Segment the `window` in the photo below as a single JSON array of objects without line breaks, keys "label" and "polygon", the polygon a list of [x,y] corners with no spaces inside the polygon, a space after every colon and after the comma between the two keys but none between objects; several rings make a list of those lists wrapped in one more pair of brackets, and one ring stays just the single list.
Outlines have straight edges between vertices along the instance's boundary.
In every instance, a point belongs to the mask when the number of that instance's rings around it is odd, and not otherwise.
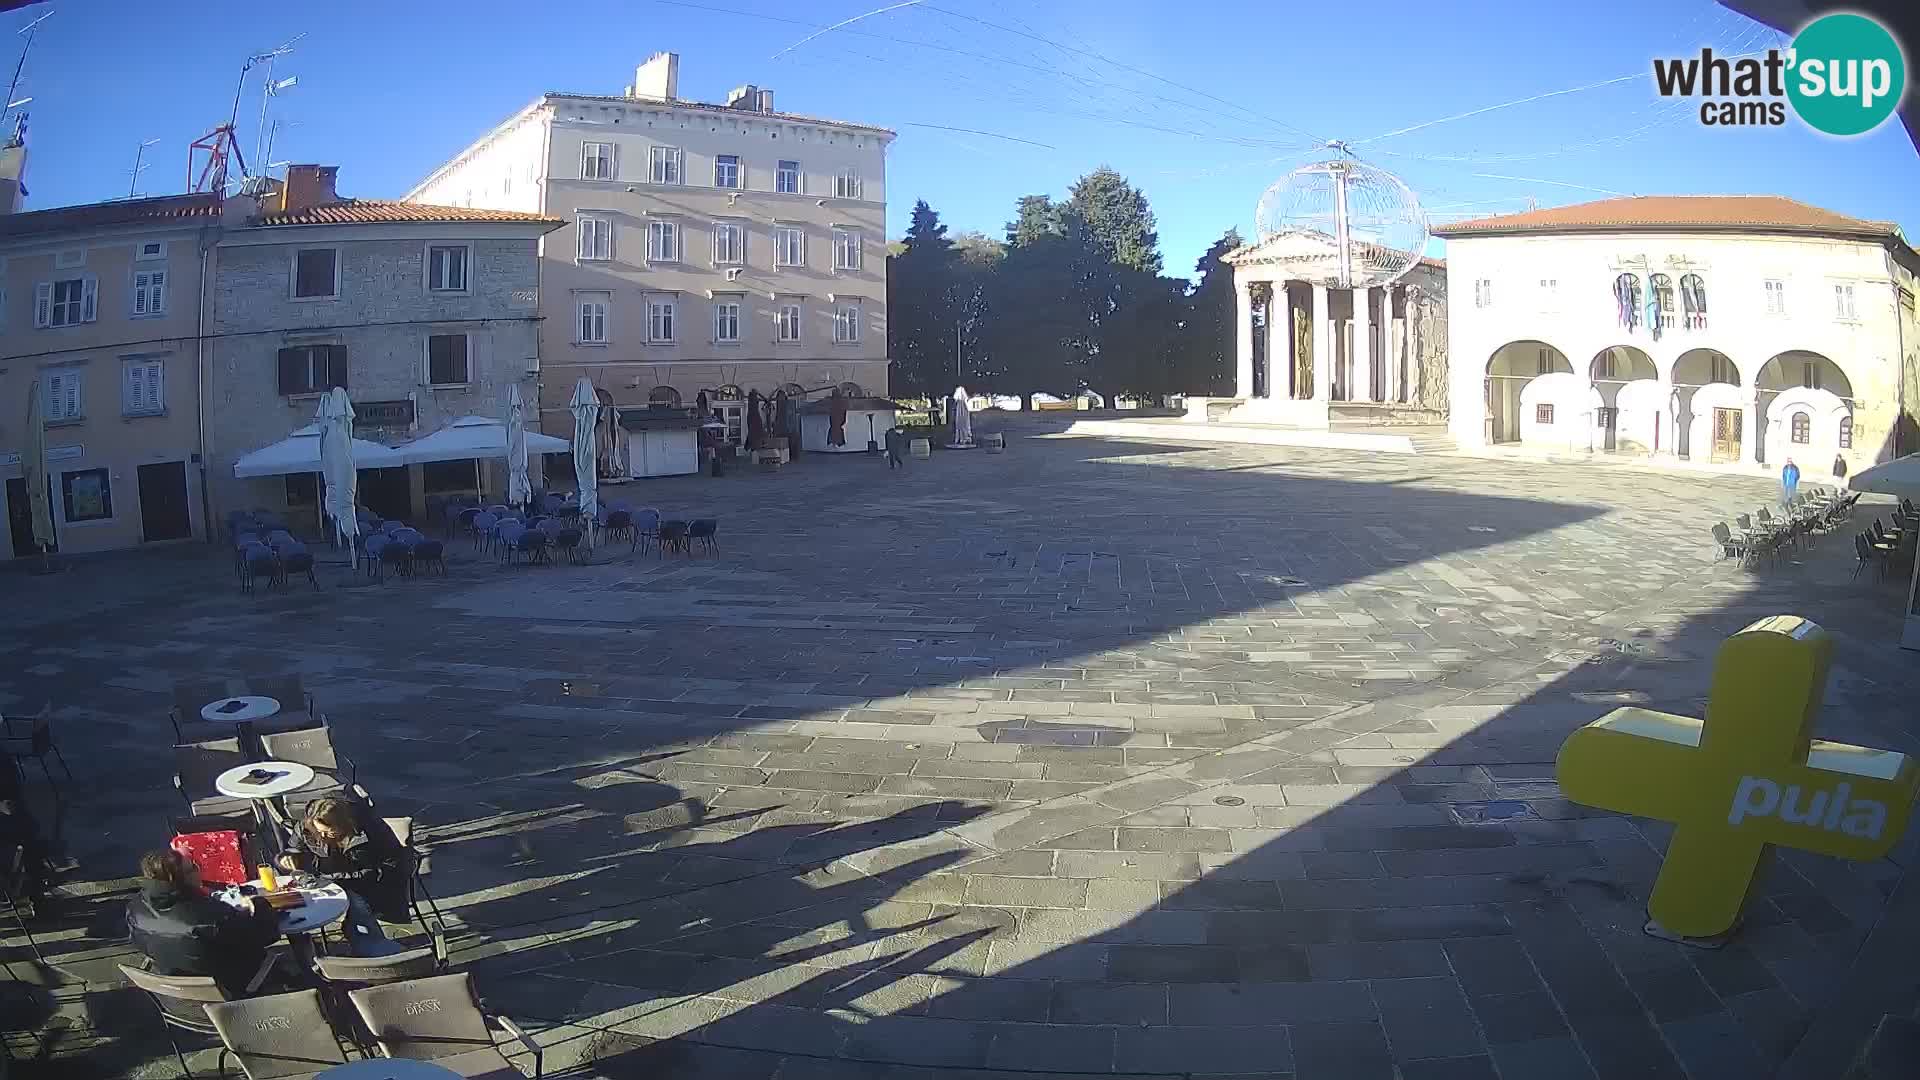
[{"label": "window", "polygon": [[713,262],[717,265],[739,265],[745,262],[745,232],[741,225],[729,223],[716,223],[714,230],[713,251]]},{"label": "window", "polygon": [[1677,316],[1673,283],[1668,274],[1654,273],[1648,278],[1653,292],[1661,329],[1671,329],[1677,325]]},{"label": "window", "polygon": [[838,344],[848,344],[857,343],[860,339],[860,309],[858,304],[842,303],[835,306],[834,314],[834,341]]},{"label": "window", "polygon": [[1641,326],[1642,308],[1639,277],[1632,273],[1621,273],[1615,277],[1613,289],[1616,306],[1616,314],[1620,327],[1631,332]]},{"label": "window", "polygon": [[647,398],[649,405],[659,405],[674,408],[681,407],[681,396],[677,389],[671,386],[661,385],[650,389]]},{"label": "window", "polygon": [[775,266],[780,267],[803,267],[805,263],[805,243],[803,230],[796,226],[778,226],[773,231],[775,251]]},{"label": "window", "polygon": [[776,320],[776,342],[795,343],[801,340],[802,315],[800,304],[783,304],[777,309]]},{"label": "window", "polygon": [[682,162],[681,151],[675,147],[654,146],[649,149],[649,178],[651,182],[659,184],[682,184],[681,166]]},{"label": "window", "polygon": [[159,415],[165,412],[164,397],[164,362],[159,359],[144,357],[131,357],[123,360],[123,416]]},{"label": "window", "polygon": [[734,301],[724,301],[715,303],[713,310],[713,340],[717,343],[737,343],[740,339],[740,322],[741,304]]},{"label": "window", "polygon": [[430,292],[447,292],[462,293],[468,290],[468,272],[469,248],[465,245],[430,245],[427,250],[428,288]]},{"label": "window", "polygon": [[781,160],[777,163],[775,192],[795,194],[801,193],[801,182],[800,163],[792,160]]},{"label": "window", "polygon": [[136,261],[160,260],[166,258],[166,243],[162,241],[151,241],[140,243],[137,247],[135,257]]},{"label": "window", "polygon": [[1711,358],[1710,373],[1710,382],[1738,385],[1738,375],[1731,360],[1723,355],[1716,354]]},{"label": "window", "polygon": [[[472,461],[443,461],[422,463],[421,468],[424,494],[441,494],[474,491],[475,475]],[[312,474],[306,474],[311,480]]]},{"label": "window", "polygon": [[1790,418],[1791,426],[1790,440],[1795,444],[1808,444],[1810,440],[1810,414],[1803,412],[1794,412]]},{"label": "window", "polygon": [[65,522],[76,523],[111,519],[113,515],[108,471],[105,467],[62,474],[61,492]]},{"label": "window", "polygon": [[653,220],[648,223],[648,246],[647,257],[649,262],[670,262],[679,260],[679,226],[675,221]]},{"label": "window", "polygon": [[1542,425],[1550,425],[1554,423],[1554,406],[1550,404],[1536,404],[1535,423]]},{"label": "window", "polygon": [[608,316],[611,294],[606,292],[585,292],[577,294],[578,330],[577,342],[589,344],[604,344],[608,342]]},{"label": "window", "polygon": [[856,169],[848,168],[835,175],[835,197],[845,199],[857,199],[861,197],[861,180]]},{"label": "window", "polygon": [[432,386],[454,386],[468,384],[470,380],[468,334],[431,334],[427,340],[428,370],[427,383]]},{"label": "window", "polygon": [[338,344],[314,344],[285,347],[278,351],[278,393],[284,396],[312,395],[322,393],[333,387],[347,387],[346,347]]},{"label": "window", "polygon": [[90,276],[72,278],[40,283],[36,286],[35,327],[52,328],[71,326],[94,321],[97,302],[97,280]]},{"label": "window", "polygon": [[1559,305],[1558,284],[1556,278],[1541,278],[1538,282],[1538,309],[1543,312],[1558,312]]},{"label": "window", "polygon": [[615,152],[613,144],[605,142],[585,142],[583,146],[580,177],[585,180],[603,180],[610,181],[616,179],[615,164]]},{"label": "window", "polygon": [[132,301],[133,305],[132,316],[141,317],[165,314],[166,299],[167,271],[156,269],[152,270],[136,270],[133,275]]},{"label": "window", "polygon": [[834,256],[834,269],[858,271],[861,267],[861,238],[858,230],[841,228],[836,228],[833,232]]},{"label": "window", "polygon": [[1613,350],[1605,350],[1596,357],[1592,366],[1591,377],[1596,380],[1610,380],[1616,377]]},{"label": "window", "polygon": [[1854,297],[1854,286],[1850,284],[1834,284],[1836,309],[1835,314],[1836,320],[1851,321],[1857,319]]},{"label": "window", "polygon": [[294,253],[292,293],[294,299],[311,299],[334,298],[338,296],[337,250],[329,248],[299,250]]},{"label": "window", "polygon": [[1840,419],[1838,430],[1838,448],[1844,450],[1853,448],[1853,419],[1850,415]]},{"label": "window", "polygon": [[1803,361],[1802,380],[1803,387],[1810,389],[1821,389],[1822,377],[1821,369],[1816,361]]},{"label": "window", "polygon": [[44,422],[51,422],[82,419],[84,415],[84,402],[82,374],[78,369],[49,371],[44,380]]},{"label": "window", "polygon": [[611,259],[613,248],[613,224],[611,218],[601,215],[581,214],[576,216],[577,245],[577,260],[582,261]]},{"label": "window", "polygon": [[1707,304],[1703,277],[1696,273],[1682,274],[1679,282],[1680,290],[1680,298],[1684,315],[1683,325],[1688,329],[1705,329],[1707,325]]},{"label": "window", "polygon": [[1491,306],[1491,279],[1482,278],[1475,281],[1475,308],[1486,308]]},{"label": "window", "polygon": [[718,188],[735,189],[740,188],[740,159],[738,155],[717,155],[714,160],[714,186]]},{"label": "window", "polygon": [[655,298],[648,301],[648,343],[672,343],[675,339],[675,331],[676,303],[670,298]]},{"label": "window", "polygon": [[1763,283],[1765,298],[1765,312],[1769,315],[1786,315],[1786,307],[1785,282],[1779,279],[1766,279]]}]

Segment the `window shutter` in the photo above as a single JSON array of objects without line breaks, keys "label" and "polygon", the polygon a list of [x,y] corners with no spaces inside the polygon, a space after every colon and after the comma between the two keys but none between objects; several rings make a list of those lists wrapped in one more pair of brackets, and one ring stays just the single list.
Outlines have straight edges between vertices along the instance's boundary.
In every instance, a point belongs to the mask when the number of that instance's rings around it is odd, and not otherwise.
[{"label": "window shutter", "polygon": [[591,257],[592,247],[592,220],[583,217],[576,220],[577,245],[577,258],[584,259]]},{"label": "window shutter", "polygon": [[302,380],[299,373],[303,356],[301,350],[289,348],[278,349],[277,358],[278,394],[287,395],[299,392],[296,388]]},{"label": "window shutter", "polygon": [[164,368],[161,362],[155,361],[146,365],[146,407],[152,411],[160,411],[163,406],[163,381]]},{"label": "window shutter", "polygon": [[327,345],[328,357],[328,384],[322,390],[338,387],[345,388],[347,384],[347,351],[345,345]]},{"label": "window shutter", "polygon": [[97,299],[97,280],[92,277],[86,277],[83,284],[82,322],[95,322]]},{"label": "window shutter", "polygon": [[52,294],[52,282],[43,282],[36,285],[34,315],[34,326],[39,329],[49,326],[51,318]]}]

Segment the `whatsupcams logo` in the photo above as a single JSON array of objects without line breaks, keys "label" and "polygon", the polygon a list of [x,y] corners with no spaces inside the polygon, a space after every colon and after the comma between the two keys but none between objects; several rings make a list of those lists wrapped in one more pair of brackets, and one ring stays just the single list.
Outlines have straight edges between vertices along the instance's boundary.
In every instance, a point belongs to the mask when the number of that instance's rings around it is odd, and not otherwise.
[{"label": "whatsupcams logo", "polygon": [[1763,54],[1729,58],[1716,55],[1707,47],[1696,57],[1654,60],[1654,78],[1661,97],[1700,97],[1699,118],[1707,126],[1777,126],[1785,124],[1789,108],[1813,129],[1835,136],[1853,136],[1873,130],[1895,112],[1906,90],[1906,64],[1900,44],[1886,28],[1867,16],[1841,12],[1816,19],[1801,30],[1787,50],[1770,49]]}]

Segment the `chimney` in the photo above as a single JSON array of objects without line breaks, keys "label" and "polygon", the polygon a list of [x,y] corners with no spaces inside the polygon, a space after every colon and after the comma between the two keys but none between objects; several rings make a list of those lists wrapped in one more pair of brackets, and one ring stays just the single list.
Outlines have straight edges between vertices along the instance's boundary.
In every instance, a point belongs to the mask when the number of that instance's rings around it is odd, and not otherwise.
[{"label": "chimney", "polygon": [[731,109],[754,112],[771,112],[773,107],[773,91],[762,89],[753,84],[747,84],[735,88],[728,94],[726,106]]},{"label": "chimney", "polygon": [[0,215],[17,213],[21,211],[27,192],[24,179],[27,160],[27,152],[25,144],[26,114],[22,113],[16,125],[15,132],[0,147]]},{"label": "chimney", "polygon": [[335,190],[338,166],[305,165],[288,165],[280,200],[280,211],[293,211],[340,200]]},{"label": "chimney", "polygon": [[677,97],[678,56],[675,52],[661,52],[654,54],[636,69],[635,78],[630,93],[631,97],[675,101]]}]

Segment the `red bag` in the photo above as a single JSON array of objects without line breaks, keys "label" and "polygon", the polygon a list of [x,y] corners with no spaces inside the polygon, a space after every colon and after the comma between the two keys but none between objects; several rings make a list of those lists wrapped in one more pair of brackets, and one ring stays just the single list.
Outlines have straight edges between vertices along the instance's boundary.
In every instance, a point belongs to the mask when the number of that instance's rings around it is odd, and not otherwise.
[{"label": "red bag", "polygon": [[241,832],[228,830],[175,835],[170,843],[173,850],[193,860],[200,869],[202,881],[215,886],[235,885],[250,881],[254,874],[246,857]]}]

